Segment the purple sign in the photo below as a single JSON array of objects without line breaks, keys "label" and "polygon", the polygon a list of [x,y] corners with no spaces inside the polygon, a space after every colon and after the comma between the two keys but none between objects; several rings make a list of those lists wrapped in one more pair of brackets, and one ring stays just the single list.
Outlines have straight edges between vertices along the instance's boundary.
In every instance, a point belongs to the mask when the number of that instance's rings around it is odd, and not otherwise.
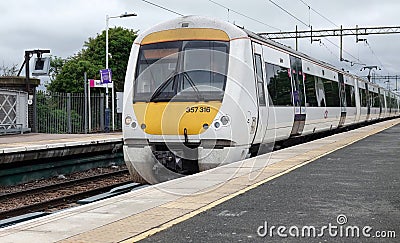
[{"label": "purple sign", "polygon": [[112,83],[112,77],[111,79],[112,74],[111,69],[102,69],[104,70],[100,70],[101,81],[102,85],[104,83]]}]

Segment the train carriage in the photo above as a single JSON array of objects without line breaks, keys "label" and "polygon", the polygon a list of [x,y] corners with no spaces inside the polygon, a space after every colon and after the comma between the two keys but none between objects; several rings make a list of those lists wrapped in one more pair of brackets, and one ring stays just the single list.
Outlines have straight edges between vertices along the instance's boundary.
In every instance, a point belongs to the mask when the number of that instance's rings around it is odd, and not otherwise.
[{"label": "train carriage", "polygon": [[139,35],[133,44],[127,69],[124,91],[123,131],[124,143],[124,157],[134,181],[156,183],[241,160],[270,150],[274,142],[325,131],[366,121],[395,115],[398,108],[398,97],[387,91],[362,79],[275,42],[261,37],[249,31],[226,22],[206,17],[188,16],[168,21],[155,26]]}]

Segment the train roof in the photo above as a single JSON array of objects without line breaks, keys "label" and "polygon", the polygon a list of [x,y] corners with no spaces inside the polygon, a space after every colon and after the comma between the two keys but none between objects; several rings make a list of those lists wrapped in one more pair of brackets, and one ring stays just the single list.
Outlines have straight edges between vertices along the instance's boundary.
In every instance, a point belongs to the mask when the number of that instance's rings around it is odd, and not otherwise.
[{"label": "train roof", "polygon": [[250,38],[282,50],[289,53],[299,57],[303,58],[332,70],[336,72],[339,72],[345,75],[348,75],[353,77],[364,82],[368,82],[370,85],[378,87],[387,91],[386,89],[378,85],[369,82],[363,78],[340,69],[330,64],[325,62],[309,56],[301,52],[294,50],[287,46],[272,40],[263,37],[249,30],[231,23],[227,22],[221,20],[216,18],[200,16],[191,15],[189,16],[185,16],[166,21],[156,25],[144,31],[138,35],[134,42],[136,44],[140,44],[145,37],[151,33],[167,30],[181,28],[205,28],[220,29],[224,31],[228,35],[229,39]]},{"label": "train roof", "polygon": [[139,34],[135,41],[136,44],[140,44],[145,37],[151,33],[166,30],[181,28],[203,28],[220,29],[224,31],[228,36],[230,40],[234,39],[248,37],[247,32],[237,26],[219,19],[209,17],[197,16],[192,15],[190,16],[186,16],[177,18],[163,22],[154,26]]}]

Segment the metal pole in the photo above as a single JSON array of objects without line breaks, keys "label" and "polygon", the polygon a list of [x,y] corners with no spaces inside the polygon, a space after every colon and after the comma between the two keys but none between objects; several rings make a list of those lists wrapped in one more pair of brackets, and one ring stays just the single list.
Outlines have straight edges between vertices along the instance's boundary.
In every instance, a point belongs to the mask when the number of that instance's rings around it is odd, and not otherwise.
[{"label": "metal pole", "polygon": [[[108,69],[108,61],[109,63],[108,56],[109,51],[108,48],[109,48],[108,45],[108,32],[109,26],[108,28],[109,24],[109,17],[110,16],[106,15],[106,69]],[[108,89],[108,86],[106,86],[106,89]]]},{"label": "metal pole", "polygon": [[114,92],[115,94],[114,89],[114,82],[112,82],[112,131],[116,130],[115,129],[115,123],[114,125],[115,121],[115,99]]},{"label": "metal pole", "polygon": [[100,130],[104,130],[105,129],[104,124],[104,116],[105,118],[104,113],[104,94],[102,93],[100,93],[100,110],[99,108],[100,112]]},{"label": "metal pole", "polygon": [[[29,81],[30,72],[29,67],[30,53],[29,51],[25,51],[25,58],[24,56],[25,62],[25,77],[26,91],[28,95],[28,100],[30,96],[30,79]],[[35,108],[31,106],[28,106],[28,122],[28,127],[29,127],[35,132],[34,122],[35,123],[33,116],[33,112],[31,113],[29,112],[30,111],[33,109]],[[31,114],[32,114],[32,118],[31,115]]]},{"label": "metal pole", "polygon": [[[109,99],[108,82],[106,85],[106,98],[105,103],[106,101],[105,110],[105,132],[109,132],[109,116],[110,112],[109,105]],[[108,69],[108,65],[109,59],[108,61],[109,55],[109,49],[108,45],[109,39],[108,33],[109,29],[109,18],[110,18],[107,14],[106,17],[106,69]]]},{"label": "metal pole", "polygon": [[29,51],[25,51],[25,74],[26,90],[28,93],[29,96],[30,83],[29,80],[30,73],[29,66],[30,53]]},{"label": "metal pole", "polygon": [[343,61],[343,28],[341,24],[340,31],[340,61]]},{"label": "metal pole", "polygon": [[32,128],[34,133],[38,132],[38,127],[37,110],[37,98],[36,89],[34,90],[33,103],[33,107],[34,105],[33,110],[34,108],[33,113],[33,117],[34,127]]},{"label": "metal pole", "polygon": [[371,82],[371,75],[370,75],[372,68],[370,68],[369,71],[367,78],[368,78],[368,82]]},{"label": "metal pole", "polygon": [[71,134],[72,132],[72,128],[71,111],[71,93],[67,93],[67,112],[68,122],[67,120],[68,124],[68,133]]},{"label": "metal pole", "polygon": [[298,27],[296,24],[296,51],[298,51]]},{"label": "metal pole", "polygon": [[88,100],[88,88],[86,84],[87,80],[87,72],[84,72],[84,131],[86,135],[88,132]]},{"label": "metal pole", "polygon": [[[106,69],[108,69],[109,57],[109,49],[108,45],[109,41],[109,33],[108,35],[109,27],[109,19],[112,18],[118,18],[133,17],[138,15],[135,13],[125,13],[118,16],[112,16],[106,15]],[[110,112],[108,100],[109,96],[108,89],[108,82],[106,85],[106,98],[105,119],[105,129],[107,133],[109,130],[109,124]],[[114,102],[115,104],[114,89],[114,82],[112,82],[111,90],[112,94],[112,123],[112,129],[114,132],[115,128],[115,107]]]},{"label": "metal pole", "polygon": [[91,130],[91,101],[90,82],[87,82],[88,88],[87,87],[88,91],[88,131],[90,134]]},{"label": "metal pole", "polygon": [[355,29],[356,33],[356,42],[357,44],[359,40],[358,37],[358,26],[357,24]]}]

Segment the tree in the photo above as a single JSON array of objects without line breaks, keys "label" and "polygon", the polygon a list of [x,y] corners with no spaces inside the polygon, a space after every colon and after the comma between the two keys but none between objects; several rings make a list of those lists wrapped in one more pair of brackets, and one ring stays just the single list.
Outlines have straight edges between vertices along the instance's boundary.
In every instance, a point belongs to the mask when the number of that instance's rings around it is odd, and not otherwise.
[{"label": "tree", "polygon": [[54,81],[56,78],[61,72],[62,68],[66,61],[66,60],[56,56],[51,56],[50,58],[50,62],[49,75],[50,81]]},{"label": "tree", "polygon": [[4,62],[3,64],[0,68],[0,76],[16,76],[18,72],[18,68],[17,64],[14,64],[10,67],[4,65]]},{"label": "tree", "polygon": [[[73,56],[63,60],[56,57],[51,63],[52,67],[51,74],[54,78],[48,87],[49,90],[55,92],[84,92],[83,79],[84,72],[87,72],[87,77],[89,78],[100,79],[99,69],[105,69],[105,30],[94,38],[90,38],[85,42],[82,50]],[[112,77],[116,91],[122,91],[125,77],[126,69],[131,49],[133,42],[137,35],[136,31],[131,30],[120,27],[117,27],[109,29],[109,53],[113,56],[109,60],[109,67],[112,71]]]}]

